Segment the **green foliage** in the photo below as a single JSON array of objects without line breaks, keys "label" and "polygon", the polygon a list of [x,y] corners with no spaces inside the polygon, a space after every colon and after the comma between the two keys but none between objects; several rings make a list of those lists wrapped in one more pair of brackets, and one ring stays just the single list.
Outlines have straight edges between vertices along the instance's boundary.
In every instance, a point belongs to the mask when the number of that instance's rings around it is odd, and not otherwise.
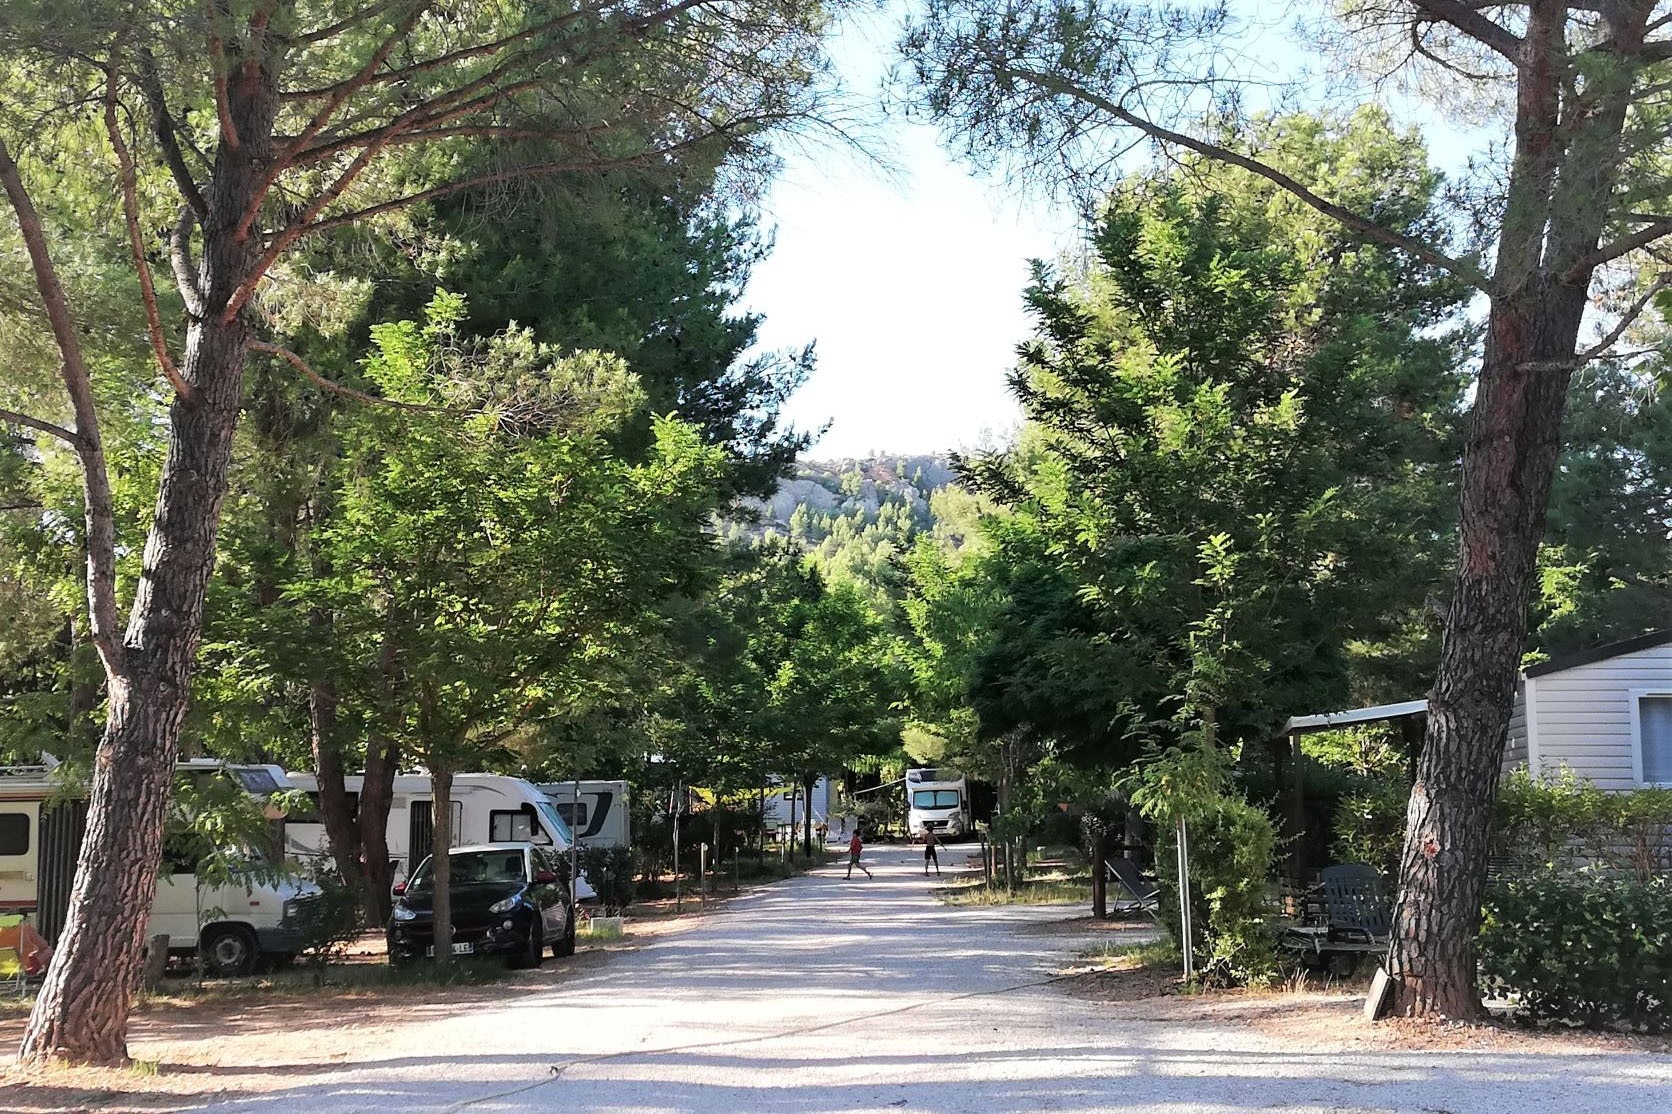
[{"label": "green foliage", "polygon": [[1661,626],[1672,609],[1672,539],[1662,525],[1672,517],[1672,396],[1654,379],[1666,376],[1663,356],[1634,367],[1603,363],[1580,371],[1571,385],[1563,431],[1562,455],[1555,476],[1534,604],[1531,644],[1537,656],[1559,654],[1647,632]]},{"label": "green foliage", "polygon": [[617,916],[633,901],[635,882],[635,860],[632,847],[620,846],[616,847],[584,847],[580,853],[580,868],[597,895],[606,916]]},{"label": "green foliage", "polygon": [[361,901],[357,890],[346,883],[332,870],[324,869],[310,873],[310,880],[319,887],[319,893],[304,896],[295,902],[292,923],[301,933],[299,957],[305,969],[311,972],[316,986],[322,986],[329,966],[342,958],[349,943],[357,938],[361,930]]},{"label": "green foliage", "polygon": [[1595,1028],[1610,1024],[1662,1033],[1672,1021],[1672,884],[1664,876],[1645,881],[1613,879],[1594,873],[1541,872],[1489,886],[1484,903],[1484,919],[1477,944],[1483,988],[1487,994],[1509,998],[1528,1020],[1563,1020]]},{"label": "green foliage", "polygon": [[[1276,833],[1266,811],[1228,794],[1213,807],[1187,822],[1190,855],[1192,920],[1198,977],[1204,985],[1220,987],[1266,984],[1277,970],[1272,933],[1266,922],[1271,905],[1269,882],[1276,845]],[[1159,908],[1162,921],[1176,940],[1180,938],[1176,828],[1158,828],[1156,870],[1162,889]]]},{"label": "green foliage", "polygon": [[1588,868],[1645,882],[1672,871],[1672,789],[1646,788],[1625,792],[1606,792],[1564,767],[1554,775],[1535,780],[1524,768],[1513,771],[1504,779],[1497,804],[1493,854],[1515,862],[1566,871]]},{"label": "green foliage", "polygon": [[1335,841],[1332,849],[1339,862],[1368,864],[1374,867],[1387,879],[1397,877],[1404,840],[1409,793],[1403,782],[1381,781],[1341,798],[1334,814]]},{"label": "green foliage", "polygon": [[1175,940],[1182,939],[1178,878],[1178,823],[1185,823],[1189,842],[1193,944],[1200,979],[1209,986],[1264,985],[1277,970],[1272,935],[1265,922],[1270,906],[1268,887],[1277,841],[1270,815],[1241,798],[1229,784],[1230,758],[1226,753],[1200,744],[1172,749],[1141,764],[1123,786],[1133,805],[1157,826],[1156,870],[1162,889],[1159,915]]}]

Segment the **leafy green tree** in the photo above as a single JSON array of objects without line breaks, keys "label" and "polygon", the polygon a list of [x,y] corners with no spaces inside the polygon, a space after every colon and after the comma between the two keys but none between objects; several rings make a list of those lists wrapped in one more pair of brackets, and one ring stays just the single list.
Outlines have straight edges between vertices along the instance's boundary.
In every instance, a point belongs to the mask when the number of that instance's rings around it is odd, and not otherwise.
[{"label": "leafy green tree", "polygon": [[[1461,221],[1413,230],[1382,210],[1379,195],[1343,195],[1326,179],[1284,166],[1272,157],[1273,134],[1227,129],[1249,84],[1236,9],[1227,4],[1133,4],[1117,0],[931,0],[902,40],[922,101],[979,160],[1015,155],[1024,167],[1085,182],[1120,172],[1135,141],[1212,161],[1271,184],[1365,243],[1383,245],[1462,280],[1485,296],[1486,319],[1469,435],[1463,443],[1458,554],[1405,848],[1391,964],[1396,1012],[1457,1018],[1479,1014],[1473,944],[1487,865],[1487,841],[1535,568],[1558,451],[1562,409],[1574,371],[1608,350],[1672,275],[1648,252],[1672,233],[1666,213],[1668,132],[1664,124],[1672,49],[1665,4],[1650,0],[1614,4],[1531,2],[1484,5],[1437,0],[1335,6],[1336,79],[1350,81],[1354,66],[1375,70],[1368,97],[1396,87],[1441,90],[1440,108],[1474,124],[1488,105],[1503,131],[1501,148],[1454,191]],[[1594,343],[1581,332],[1593,296],[1614,312]],[[1615,281],[1616,264],[1637,259],[1647,268],[1640,280]]]},{"label": "leafy green tree", "polygon": [[1576,377],[1570,394],[1562,451],[1552,495],[1546,547],[1541,553],[1540,588],[1535,601],[1534,647],[1544,654],[1558,654],[1662,628],[1672,610],[1672,538],[1665,525],[1672,520],[1672,400],[1654,379],[1662,361],[1653,359],[1638,367],[1602,363]]},{"label": "leafy green tree", "polygon": [[[313,278],[294,253],[315,237],[376,224],[397,233],[402,212],[460,192],[524,179],[632,166],[677,178],[686,157],[760,170],[768,163],[767,137],[816,113],[825,6],[800,0],[652,5],[613,2],[439,5],[429,0],[367,5],[333,1],[233,3],[194,8],[98,3],[66,13],[59,4],[9,5],[0,29],[9,81],[1,110],[0,177],[23,241],[63,389],[54,407],[0,412],[7,424],[63,442],[79,464],[85,527],[88,639],[105,668],[108,710],[90,797],[90,821],[66,928],[22,1045],[26,1057],[115,1062],[125,1058],[125,1027],[160,841],[168,784],[189,692],[250,352],[274,352],[322,385],[330,382],[265,335],[292,303],[306,305]],[[58,265],[64,258],[127,256],[166,417],[152,441],[165,443],[128,624],[119,625],[116,510],[92,362]],[[66,162],[83,181],[89,160],[104,168],[103,202],[117,201],[121,219],[82,223],[73,240],[44,220],[34,198],[52,192]],[[102,103],[103,136],[53,150],[91,89]],[[152,263],[162,257],[174,276],[169,296],[159,296]],[[165,252],[154,251],[152,228],[170,228]]]}]

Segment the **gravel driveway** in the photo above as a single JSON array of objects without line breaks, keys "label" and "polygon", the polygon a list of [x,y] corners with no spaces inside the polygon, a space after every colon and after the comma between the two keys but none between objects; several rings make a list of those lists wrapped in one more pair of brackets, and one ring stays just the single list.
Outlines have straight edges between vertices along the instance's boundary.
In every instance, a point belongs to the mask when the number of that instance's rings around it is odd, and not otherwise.
[{"label": "gravel driveway", "polygon": [[1346,1051],[1264,1026],[1209,1019],[1136,1020],[1124,1005],[1071,998],[1049,982],[1079,938],[1041,931],[1062,909],[947,907],[935,903],[913,852],[885,847],[874,854],[875,880],[845,881],[838,866],[740,898],[695,927],[545,987],[508,986],[503,1001],[466,1013],[444,1013],[362,1034],[350,1026],[333,1035],[339,1065],[292,1065],[293,1085],[212,1107],[248,1111],[714,1111],[1163,1111],[1173,1114],[1252,1110],[1631,1114],[1672,1109],[1672,1057],[1541,1041],[1537,1051]]}]

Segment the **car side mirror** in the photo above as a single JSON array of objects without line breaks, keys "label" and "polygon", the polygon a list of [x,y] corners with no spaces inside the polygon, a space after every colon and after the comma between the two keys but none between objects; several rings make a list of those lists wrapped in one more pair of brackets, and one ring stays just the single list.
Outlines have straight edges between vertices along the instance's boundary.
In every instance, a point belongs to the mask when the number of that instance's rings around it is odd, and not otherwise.
[{"label": "car side mirror", "polygon": [[395,882],[392,887],[392,892],[395,897],[403,896],[407,890],[407,882]]},{"label": "car side mirror", "polygon": [[558,880],[558,875],[554,872],[548,869],[540,869],[535,872],[534,881],[537,884],[544,885],[555,884]]}]

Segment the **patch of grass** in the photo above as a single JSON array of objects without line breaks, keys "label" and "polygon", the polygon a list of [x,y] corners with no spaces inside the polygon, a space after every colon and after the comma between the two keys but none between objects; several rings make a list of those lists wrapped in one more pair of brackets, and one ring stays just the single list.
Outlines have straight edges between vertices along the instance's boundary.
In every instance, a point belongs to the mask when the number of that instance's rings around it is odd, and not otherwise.
[{"label": "patch of grass", "polygon": [[984,906],[1077,903],[1089,905],[1091,900],[1090,875],[1065,871],[1049,871],[1024,878],[1012,891],[999,884],[989,885],[980,879],[952,883],[937,891],[938,899],[947,905],[979,905]]},{"label": "patch of grass", "polygon": [[577,932],[577,938],[582,941],[597,942],[613,941],[622,938],[624,931],[620,924],[612,922],[601,924],[595,921]]},{"label": "patch of grass", "polygon": [[159,1072],[159,1061],[153,1060],[133,1059],[130,1064],[128,1070],[135,1075],[145,1077],[156,1077]]},{"label": "patch of grass", "polygon": [[1169,938],[1164,939],[1138,943],[1107,940],[1097,942],[1077,953],[1081,957],[1088,960],[1103,960],[1114,966],[1129,968],[1178,968],[1182,959],[1176,942]]}]

